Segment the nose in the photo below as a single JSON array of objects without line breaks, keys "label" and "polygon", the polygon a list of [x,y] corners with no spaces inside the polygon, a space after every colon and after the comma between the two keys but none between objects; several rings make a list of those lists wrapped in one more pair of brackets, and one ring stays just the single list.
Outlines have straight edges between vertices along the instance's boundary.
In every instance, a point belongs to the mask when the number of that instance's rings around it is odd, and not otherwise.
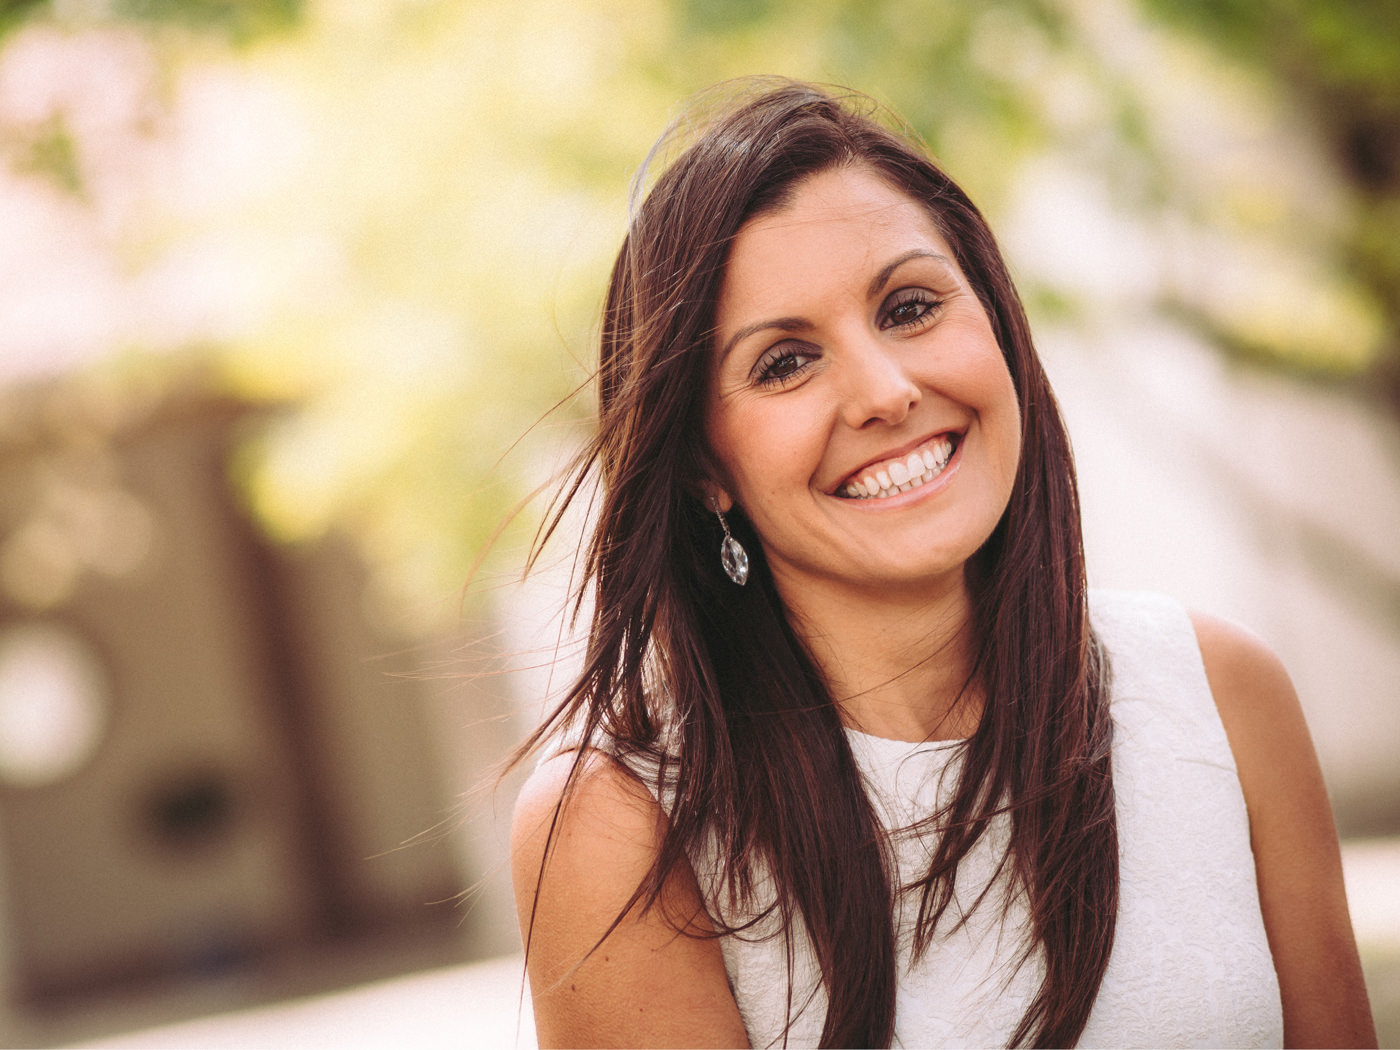
[{"label": "nose", "polygon": [[843,380],[843,414],[846,423],[857,430],[876,423],[897,424],[904,420],[921,399],[922,391],[909,372],[907,361],[903,360],[899,348],[885,345],[879,340],[868,337],[848,344]]}]

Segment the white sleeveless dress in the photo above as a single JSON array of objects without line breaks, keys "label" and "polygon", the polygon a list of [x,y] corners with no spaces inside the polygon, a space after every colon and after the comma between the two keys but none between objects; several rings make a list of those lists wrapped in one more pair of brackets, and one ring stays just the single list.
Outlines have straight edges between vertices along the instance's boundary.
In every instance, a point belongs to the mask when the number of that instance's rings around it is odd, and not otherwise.
[{"label": "white sleeveless dress", "polygon": [[[1246,810],[1228,742],[1209,689],[1192,627],[1182,606],[1160,596],[1093,592],[1091,618],[1112,659],[1113,758],[1121,865],[1119,912],[1114,950],[1080,1044],[1085,1047],[1253,1047],[1282,1045],[1282,1022],[1278,986],[1260,914]],[[964,926],[939,936],[918,963],[912,961],[910,928],[918,903],[908,900],[896,907],[899,936],[896,1047],[987,1047],[1007,1045],[1043,974],[1039,958],[1013,967],[1027,927],[1024,907],[1014,899],[1004,921],[1000,883]],[[721,940],[728,976],[753,1047],[818,1045],[826,1003],[803,931],[796,930],[792,987],[782,938],[773,922]],[[913,744],[847,732],[884,826],[892,833],[901,881],[927,870],[933,844],[928,837],[901,832],[952,790],[961,760],[956,742]],[[986,886],[1007,843],[1006,819],[986,833],[959,869],[957,903],[966,910]],[[691,859],[712,913],[733,920],[740,915],[726,896],[712,853],[702,851]]]}]

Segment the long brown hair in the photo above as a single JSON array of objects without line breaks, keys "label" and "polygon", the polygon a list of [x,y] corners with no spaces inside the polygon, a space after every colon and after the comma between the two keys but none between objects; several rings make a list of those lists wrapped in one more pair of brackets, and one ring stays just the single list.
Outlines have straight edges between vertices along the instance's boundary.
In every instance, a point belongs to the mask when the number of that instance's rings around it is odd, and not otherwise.
[{"label": "long brown hair", "polygon": [[[752,901],[760,872],[772,877],[784,930],[802,922],[815,952],[827,1001],[822,1046],[888,1046],[893,1038],[897,974],[894,893],[919,895],[915,952],[926,951],[951,902],[957,865],[1001,811],[1012,817],[1007,867],[1032,916],[1029,947],[1043,955],[1045,977],[1012,1039],[1013,1045],[1072,1046],[1084,1028],[1112,947],[1118,896],[1118,852],[1110,760],[1107,665],[1088,623],[1078,498],[1069,442],[1017,296],[990,229],[968,197],[912,141],[877,122],[867,101],[792,82],[764,81],[705,121],[691,144],[660,175],[635,210],[611,276],[601,334],[598,427],[544,532],[546,540],[569,503],[585,493],[597,503],[580,582],[593,601],[583,674],[519,754],[529,754],[567,724],[572,741],[653,762],[675,793],[656,863],[631,902],[653,907],[666,876],[710,835],[735,899]],[[925,207],[987,310],[1018,394],[1023,438],[1018,470],[1006,513],[970,568],[977,639],[975,673],[988,698],[978,728],[964,746],[963,775],[947,809],[930,816],[940,835],[929,870],[909,887],[892,887],[886,835],[869,801],[835,706],[812,657],[791,627],[751,529],[737,506],[730,523],[754,562],[748,587],[734,588],[718,570],[719,525],[696,495],[707,461],[702,416],[718,295],[730,244],[746,220],[783,204],[801,180],[833,166],[863,164]]]}]

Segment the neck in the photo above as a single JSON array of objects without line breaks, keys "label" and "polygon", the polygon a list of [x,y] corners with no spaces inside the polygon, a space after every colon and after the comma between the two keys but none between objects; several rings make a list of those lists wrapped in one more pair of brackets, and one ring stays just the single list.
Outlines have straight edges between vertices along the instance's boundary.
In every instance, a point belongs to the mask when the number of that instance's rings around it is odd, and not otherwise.
[{"label": "neck", "polygon": [[972,676],[975,647],[971,597],[962,573],[935,590],[903,595],[814,587],[806,580],[800,589],[779,587],[795,629],[817,662],[847,726],[872,735],[904,740],[956,739],[971,735],[980,720],[983,696]]}]

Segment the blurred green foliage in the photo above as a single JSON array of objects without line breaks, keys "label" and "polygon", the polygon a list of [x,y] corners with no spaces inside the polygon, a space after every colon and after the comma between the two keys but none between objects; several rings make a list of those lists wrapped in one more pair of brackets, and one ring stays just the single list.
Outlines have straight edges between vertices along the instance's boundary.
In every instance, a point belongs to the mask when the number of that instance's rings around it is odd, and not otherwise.
[{"label": "blurred green foliage", "polygon": [[1337,174],[1349,188],[1350,214],[1338,233],[1334,247],[1343,263],[1375,301],[1389,321],[1380,368],[1395,410],[1400,411],[1400,222],[1400,4],[1384,0],[1144,0],[1148,11],[1168,24],[1188,30],[1213,43],[1223,60],[1241,62],[1266,74],[1329,151]]},{"label": "blurred green foliage", "polygon": [[38,175],[70,195],[82,195],[83,183],[77,157],[77,150],[72,131],[64,119],[56,117],[46,121],[12,158],[12,164],[16,171]]},{"label": "blurred green foliage", "polygon": [[0,34],[19,24],[33,13],[36,9],[47,5],[48,0],[0,0]]},{"label": "blurred green foliage", "polygon": [[250,41],[266,33],[286,28],[294,23],[301,8],[301,0],[113,0],[111,9],[114,16],[152,23],[171,22],[202,30],[212,29],[224,33],[232,40],[240,42]]},{"label": "blurred green foliage", "polygon": [[[215,319],[176,340],[184,355],[145,358],[147,370],[174,369],[186,358],[213,372],[222,391],[280,407],[244,443],[236,469],[250,503],[271,534],[291,542],[337,527],[357,535],[397,610],[440,610],[424,596],[450,596],[507,512],[578,440],[595,319],[610,258],[622,236],[628,178],[682,98],[721,79],[762,72],[854,85],[902,115],[998,223],[1024,200],[1047,156],[1084,174],[1149,237],[1185,222],[1249,246],[1230,269],[1214,261],[1201,278],[1156,294],[1227,347],[1301,372],[1352,377],[1396,359],[1399,220],[1394,172],[1395,16],[1351,2],[1183,3],[1167,0],[1104,3],[1022,0],[980,4],[922,0],[520,0],[509,5],[477,0],[123,0],[84,5],[10,2],[0,9],[7,50],[31,29],[58,50],[84,33],[139,35],[150,59],[124,147],[99,149],[76,131],[82,109],[4,131],[10,169],[84,197],[123,271],[160,273],[170,313],[184,317],[197,302]],[[1326,187],[1272,178],[1273,154],[1251,155],[1223,130],[1224,148],[1196,150],[1202,105],[1234,107],[1288,139],[1295,94],[1316,110],[1327,150],[1353,158],[1328,174]],[[1027,298],[1064,318],[1094,305],[1051,270],[1025,275]],[[105,200],[108,170],[129,171],[144,142],[154,153],[138,194],[126,183],[118,222]],[[145,351],[141,338],[116,349]]]},{"label": "blurred green foliage", "polygon": [[78,7],[87,17],[101,17],[133,21],[151,26],[178,25],[202,32],[214,32],[233,42],[244,43],[294,24],[302,6],[301,0],[101,0],[80,5],[57,3],[53,0],[0,0],[0,35],[27,19],[52,15],[57,7],[61,13],[66,8]]}]

